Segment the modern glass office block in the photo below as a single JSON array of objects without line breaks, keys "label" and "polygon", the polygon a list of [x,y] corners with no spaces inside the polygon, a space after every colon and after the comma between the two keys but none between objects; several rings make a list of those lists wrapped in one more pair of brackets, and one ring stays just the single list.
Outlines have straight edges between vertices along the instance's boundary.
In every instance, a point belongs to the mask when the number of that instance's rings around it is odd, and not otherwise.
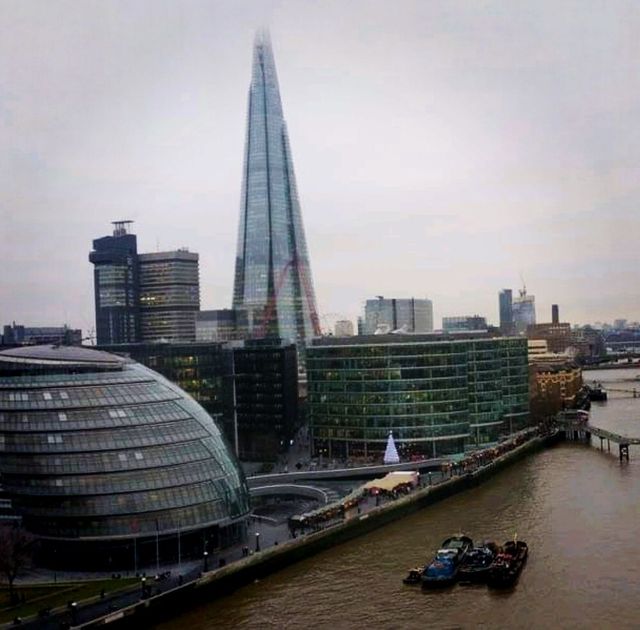
[{"label": "modern glass office block", "polygon": [[528,422],[528,371],[526,338],[493,338],[485,333],[454,335],[381,335],[315,340],[307,350],[308,403],[313,454],[330,458],[377,457],[384,451],[389,431],[393,431],[393,436],[402,458],[409,459],[414,456],[441,456],[476,448],[525,427]]}]

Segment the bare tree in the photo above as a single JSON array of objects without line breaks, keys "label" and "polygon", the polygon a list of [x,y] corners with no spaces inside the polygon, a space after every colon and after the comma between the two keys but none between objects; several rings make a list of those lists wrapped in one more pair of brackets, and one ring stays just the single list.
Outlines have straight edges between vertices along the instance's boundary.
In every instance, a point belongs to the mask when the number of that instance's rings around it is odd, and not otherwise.
[{"label": "bare tree", "polygon": [[17,599],[14,589],[14,583],[16,578],[28,568],[31,566],[34,543],[34,537],[20,526],[4,525],[0,525],[0,573],[2,573],[8,583],[11,603],[16,603]]}]

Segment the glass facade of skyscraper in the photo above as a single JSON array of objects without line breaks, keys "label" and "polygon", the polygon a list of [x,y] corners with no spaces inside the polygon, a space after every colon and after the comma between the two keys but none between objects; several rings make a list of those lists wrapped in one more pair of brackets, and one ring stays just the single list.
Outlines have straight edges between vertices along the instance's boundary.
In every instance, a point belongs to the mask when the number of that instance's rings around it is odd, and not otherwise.
[{"label": "glass facade of skyscraper", "polygon": [[128,343],[138,341],[140,334],[139,283],[137,257],[137,240],[135,235],[128,233],[129,221],[114,222],[113,235],[100,238],[93,241],[93,250],[88,258],[94,265],[94,281],[97,343],[101,344],[118,343]]},{"label": "glass facade of skyscraper", "polygon": [[503,334],[511,334],[514,332],[513,317],[513,311],[512,307],[513,301],[512,289],[503,289],[499,294],[499,311],[500,329]]},{"label": "glass facade of skyscraper", "polygon": [[491,442],[528,425],[528,368],[526,339],[510,337],[496,338],[480,334],[461,334],[453,337],[443,335],[367,336],[344,339],[316,340],[307,353],[309,392],[308,400],[313,452],[331,457],[364,456],[383,453],[390,429],[402,455],[437,456],[459,452]]},{"label": "glass facade of skyscraper", "polygon": [[290,341],[304,343],[320,332],[315,297],[288,136],[283,114],[274,59],[268,34],[261,32],[256,36],[253,57],[253,65],[248,107],[248,120],[234,285],[233,307],[249,311],[250,334],[254,337],[277,337]]}]

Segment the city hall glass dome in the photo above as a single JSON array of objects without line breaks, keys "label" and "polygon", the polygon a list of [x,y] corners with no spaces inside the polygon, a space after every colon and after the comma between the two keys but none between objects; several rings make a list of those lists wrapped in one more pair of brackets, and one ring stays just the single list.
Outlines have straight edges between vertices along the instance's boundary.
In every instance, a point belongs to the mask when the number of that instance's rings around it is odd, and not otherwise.
[{"label": "city hall glass dome", "polygon": [[[104,556],[105,542],[117,543],[108,552],[110,564],[119,555],[138,565],[137,554],[175,556],[175,536],[182,537],[182,553],[187,555],[191,545],[199,554],[209,545],[216,548],[236,541],[249,509],[249,492],[242,472],[211,416],[181,389],[148,368],[119,356],[82,347],[57,346],[34,346],[0,351],[0,481],[27,529],[44,541],[56,542],[58,558],[67,543],[93,543],[91,554]],[[144,539],[152,541],[144,552]]]}]

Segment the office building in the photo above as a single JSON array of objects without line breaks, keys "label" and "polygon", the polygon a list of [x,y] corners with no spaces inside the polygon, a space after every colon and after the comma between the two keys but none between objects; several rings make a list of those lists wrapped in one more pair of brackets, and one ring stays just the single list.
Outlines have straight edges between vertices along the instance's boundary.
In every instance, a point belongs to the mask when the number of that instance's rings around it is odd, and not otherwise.
[{"label": "office building", "polygon": [[140,567],[158,562],[176,562],[179,547],[183,558],[201,558],[204,550],[227,546],[244,539],[246,518],[250,510],[248,489],[242,472],[214,420],[189,395],[157,373],[133,361],[92,349],[67,346],[36,346],[0,351],[0,470],[4,491],[27,529],[39,538],[41,561],[63,568],[136,571]]},{"label": "office building", "polygon": [[196,341],[196,314],[199,310],[199,287],[198,254],[188,252],[185,248],[175,251],[138,254],[136,236],[128,231],[131,221],[114,222],[113,235],[94,240],[89,259],[94,265],[94,278],[96,321],[96,341],[98,345],[106,345],[155,341]]},{"label": "office building", "polygon": [[603,332],[588,326],[578,328],[574,328],[571,332],[571,340],[570,351],[579,361],[588,362],[597,359],[606,353]]},{"label": "office building", "polygon": [[528,326],[526,332],[528,339],[533,340],[546,340],[548,351],[552,353],[564,353],[572,344],[572,336],[571,325],[568,323],[541,323]]},{"label": "office building", "polygon": [[196,315],[196,341],[201,342],[222,342],[247,339],[249,327],[247,313],[245,310],[228,309],[217,309],[200,311]]},{"label": "office building", "polygon": [[557,324],[560,322],[559,315],[559,307],[557,304],[553,304],[552,307],[552,324]]},{"label": "office building", "polygon": [[513,313],[512,306],[513,302],[511,289],[503,289],[499,294],[499,319],[500,323],[499,325],[501,333],[508,335],[514,333]]},{"label": "office building", "polygon": [[81,345],[82,341],[82,331],[79,329],[72,329],[67,326],[57,327],[30,327],[22,325],[18,325],[14,322],[10,325],[5,325],[3,331],[1,343],[5,345],[33,345],[52,344],[75,345]]},{"label": "office building", "polygon": [[245,342],[244,346],[231,350],[233,363],[231,383],[235,385],[234,395],[235,405],[226,416],[228,431],[237,431],[238,455],[244,461],[273,461],[281,454],[286,452],[298,426],[298,370],[296,346],[292,344],[281,346],[274,345],[271,340]]},{"label": "office building", "polygon": [[315,340],[307,350],[309,420],[313,455],[339,459],[351,457],[382,457],[390,430],[403,460],[415,455],[434,457],[456,453],[487,443],[526,427],[529,422],[527,340],[520,337],[492,337],[487,333],[461,333],[454,335],[372,335],[345,339],[325,338]]},{"label": "office building", "polygon": [[442,328],[443,332],[463,332],[487,330],[487,323],[486,318],[477,315],[472,316],[465,316],[443,317],[442,320]]},{"label": "office building", "polygon": [[386,298],[377,295],[376,299],[366,300],[365,307],[363,333],[366,335],[399,331],[411,333],[433,332],[433,306],[431,300],[411,298],[406,299]]},{"label": "office building", "polygon": [[349,320],[340,320],[335,322],[334,333],[336,337],[348,337],[354,335],[354,329],[353,322]]},{"label": "office building", "polygon": [[100,238],[93,241],[93,250],[89,256],[90,262],[94,264],[94,282],[96,325],[96,339],[98,344],[132,343],[138,341],[140,337],[139,304],[139,285],[137,255],[137,240],[135,235],[129,233],[129,227],[132,221],[114,221],[113,235]]},{"label": "office building", "polygon": [[298,426],[298,376],[296,347],[292,344],[282,344],[276,339],[226,343],[151,343],[110,346],[101,349],[129,357],[161,374],[192,396],[213,418],[222,429],[227,440],[238,457],[244,461],[273,461],[285,451]]},{"label": "office building", "polygon": [[140,309],[140,341],[145,342],[160,341],[196,341],[196,314],[200,306],[199,283],[198,254],[182,250],[142,254],[138,254]]},{"label": "office building", "polygon": [[532,326],[536,323],[535,300],[535,295],[527,295],[526,287],[519,291],[519,296],[513,300],[512,307],[513,325],[516,332],[521,334],[526,332],[528,326]]},{"label": "office building", "polygon": [[304,344],[320,332],[320,327],[288,135],[281,104],[277,75],[269,35],[265,32],[258,32],[254,43],[252,76],[249,94],[244,167],[234,284],[233,308],[248,310],[252,337],[276,337],[292,342]]}]

